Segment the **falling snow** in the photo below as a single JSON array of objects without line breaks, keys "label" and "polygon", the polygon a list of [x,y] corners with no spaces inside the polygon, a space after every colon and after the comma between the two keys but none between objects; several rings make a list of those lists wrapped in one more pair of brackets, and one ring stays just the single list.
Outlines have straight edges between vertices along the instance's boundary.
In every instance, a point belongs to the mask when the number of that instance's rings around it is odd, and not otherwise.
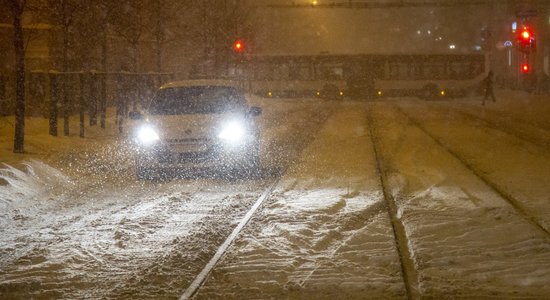
[{"label": "falling snow", "polygon": [[[42,135],[47,125],[42,119],[29,119],[28,154],[21,156],[8,154],[8,142],[1,141],[3,164],[0,170],[0,298],[179,298],[264,189],[283,172],[275,189],[233,243],[196,294],[196,299],[261,298],[312,299],[406,298],[408,293],[383,189],[397,203],[397,220],[403,224],[415,274],[412,293],[430,298],[546,298],[550,293],[549,189],[547,180],[550,176],[550,124],[546,118],[550,108],[544,97],[511,92],[497,94],[499,101],[482,106],[479,98],[430,102],[409,99],[388,99],[382,102],[325,101],[317,99],[253,99],[264,111],[259,121],[263,130],[262,176],[233,180],[221,177],[175,178],[165,181],[138,181],[135,177],[131,146],[114,132],[106,136],[92,132],[84,141],[75,136],[55,138]],[[2,133],[10,131],[9,119],[2,119]],[[378,162],[387,181],[381,183]]]}]

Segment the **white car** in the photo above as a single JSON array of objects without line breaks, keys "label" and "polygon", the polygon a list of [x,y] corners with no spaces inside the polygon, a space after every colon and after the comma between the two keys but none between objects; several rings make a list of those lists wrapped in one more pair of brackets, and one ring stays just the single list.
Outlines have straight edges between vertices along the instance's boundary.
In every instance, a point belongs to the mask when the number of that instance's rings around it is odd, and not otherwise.
[{"label": "white car", "polygon": [[216,80],[192,80],[166,84],[159,89],[143,113],[131,112],[131,118],[138,120],[134,135],[134,140],[138,148],[137,175],[140,179],[161,177],[169,171],[176,171],[190,173],[206,169],[233,175],[247,174],[259,167],[259,132],[255,118],[261,114],[261,108],[249,106],[243,91],[231,82]]}]

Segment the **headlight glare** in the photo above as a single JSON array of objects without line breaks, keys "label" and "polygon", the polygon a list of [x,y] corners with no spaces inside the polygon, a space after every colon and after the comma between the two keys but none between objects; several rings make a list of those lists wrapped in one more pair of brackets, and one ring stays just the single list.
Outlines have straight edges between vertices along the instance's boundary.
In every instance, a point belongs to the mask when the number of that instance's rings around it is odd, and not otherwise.
[{"label": "headlight glare", "polygon": [[150,145],[156,142],[160,139],[158,133],[152,128],[148,126],[144,127],[142,127],[138,132],[137,137],[138,141],[144,145]]},{"label": "headlight glare", "polygon": [[218,136],[220,139],[233,143],[241,142],[245,135],[245,129],[243,125],[239,122],[230,122],[224,126]]}]

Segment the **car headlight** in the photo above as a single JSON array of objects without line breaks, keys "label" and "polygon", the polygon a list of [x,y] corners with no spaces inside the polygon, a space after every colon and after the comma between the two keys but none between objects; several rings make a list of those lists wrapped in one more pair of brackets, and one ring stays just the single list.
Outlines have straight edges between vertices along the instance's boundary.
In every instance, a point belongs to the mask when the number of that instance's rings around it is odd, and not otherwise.
[{"label": "car headlight", "polygon": [[225,126],[223,126],[218,136],[220,139],[231,143],[238,143],[242,141],[244,139],[246,132],[245,126],[240,122],[236,121],[235,121],[227,123]]},{"label": "car headlight", "polygon": [[158,141],[160,138],[158,134],[155,129],[154,129],[149,126],[145,126],[141,128],[140,128],[137,134],[137,139],[141,144],[146,145],[151,145]]}]

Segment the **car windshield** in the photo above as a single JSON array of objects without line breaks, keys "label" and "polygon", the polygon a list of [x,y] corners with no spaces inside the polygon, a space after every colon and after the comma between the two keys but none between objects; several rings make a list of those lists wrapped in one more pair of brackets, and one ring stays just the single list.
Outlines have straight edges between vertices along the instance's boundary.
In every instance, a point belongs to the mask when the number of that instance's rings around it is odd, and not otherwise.
[{"label": "car windshield", "polygon": [[193,86],[189,87],[181,87],[160,89],[153,99],[149,107],[148,112],[153,115],[167,115],[190,114],[200,114],[221,113],[231,111],[238,111],[243,110],[246,106],[244,97],[236,88],[220,86]]}]

